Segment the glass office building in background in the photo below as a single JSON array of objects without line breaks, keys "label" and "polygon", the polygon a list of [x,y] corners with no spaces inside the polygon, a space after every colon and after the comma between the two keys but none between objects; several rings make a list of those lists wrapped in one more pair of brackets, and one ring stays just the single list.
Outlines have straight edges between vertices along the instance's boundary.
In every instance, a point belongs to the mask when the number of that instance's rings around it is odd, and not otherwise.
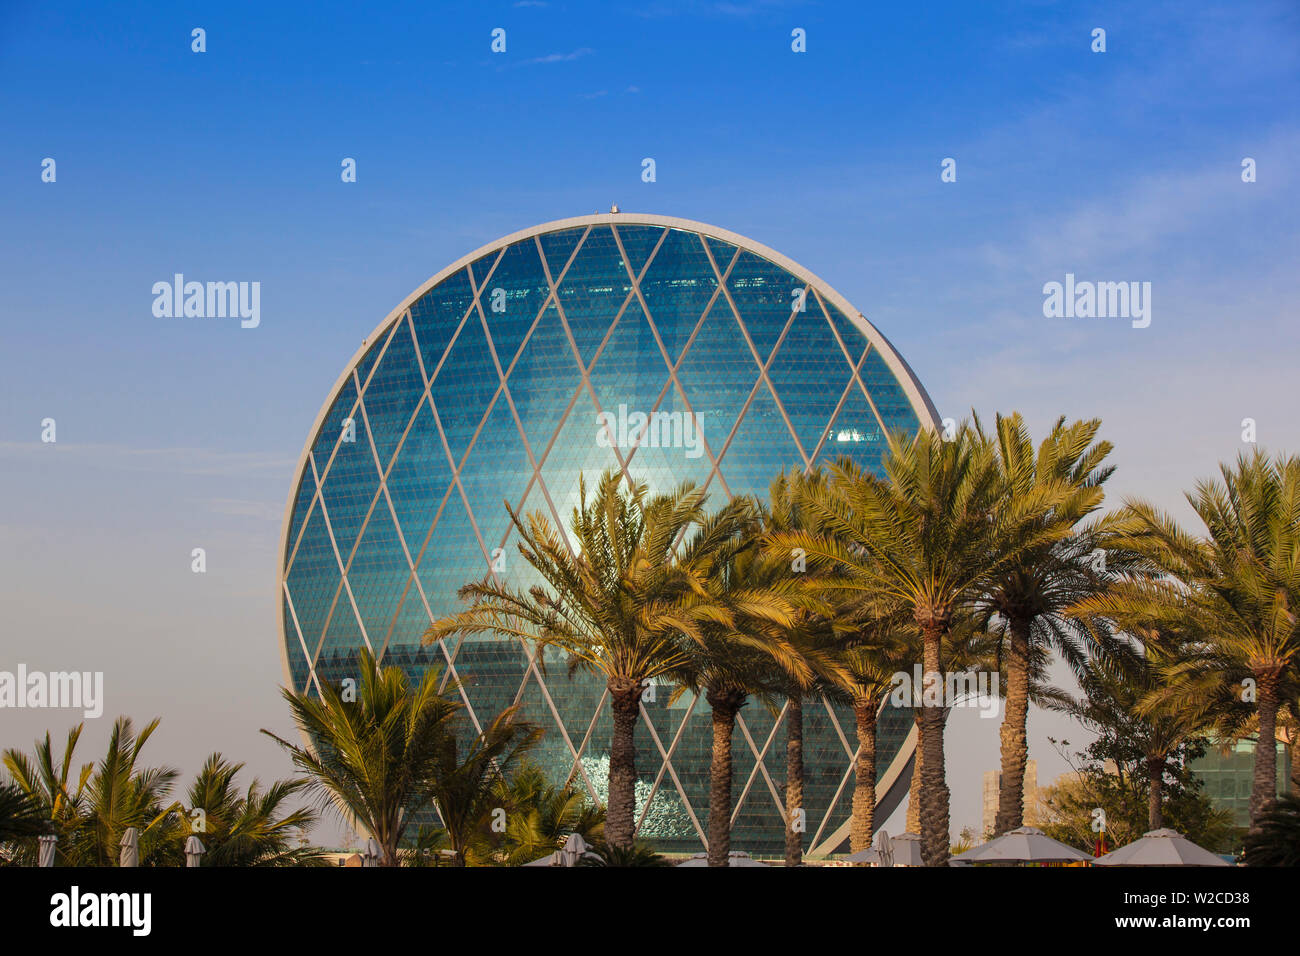
[{"label": "glass office building in background", "polygon": [[[1204,794],[1217,807],[1231,813],[1234,825],[1243,829],[1248,828],[1250,821],[1249,811],[1250,797],[1253,789],[1256,739],[1246,738],[1224,743],[1207,743],[1204,755],[1188,763],[1188,768],[1194,776],[1204,783]],[[1289,791],[1291,771],[1289,750],[1281,741],[1275,742],[1276,758],[1277,794],[1283,794]]]},{"label": "glass office building in background", "polygon": [[[309,432],[286,512],[280,566],[281,633],[286,682],[297,692],[352,675],[358,646],[415,675],[434,664],[454,680],[475,726],[516,701],[547,733],[534,757],[555,782],[571,780],[603,803],[606,794],[611,717],[600,677],[568,674],[562,658],[535,659],[533,647],[513,639],[469,636],[422,648],[420,638],[431,621],[461,607],[456,590],[488,573],[518,587],[537,580],[517,551],[504,500],[521,513],[539,511],[566,534],[582,474],[590,485],[609,468],[661,492],[689,479],[707,490],[713,505],[739,494],[764,495],[777,472],[847,455],[878,471],[885,431],[937,425],[932,404],[910,369],[879,332],[825,282],[775,251],[724,230],[683,219],[615,212],[552,222],[504,237],[440,271],[388,315],[346,365]],[[667,687],[647,691],[638,732],[638,835],[664,851],[700,851],[707,825],[710,722],[707,704],[688,695],[670,704]],[[734,847],[756,853],[780,853],[784,842],[785,721],[756,703],[743,708],[736,730]],[[818,857],[847,845],[856,739],[851,711],[819,700],[805,703],[806,850]],[[887,707],[881,715],[878,764],[881,822],[906,793],[914,738],[910,712]],[[660,441],[634,441],[640,415],[658,417]]]}]

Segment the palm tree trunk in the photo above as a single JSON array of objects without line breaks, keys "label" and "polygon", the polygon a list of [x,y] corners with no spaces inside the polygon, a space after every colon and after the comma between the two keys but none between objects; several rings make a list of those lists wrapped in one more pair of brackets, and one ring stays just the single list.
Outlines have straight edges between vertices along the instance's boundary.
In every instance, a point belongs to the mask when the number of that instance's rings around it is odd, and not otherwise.
[{"label": "palm tree trunk", "polygon": [[1163,779],[1166,762],[1164,755],[1148,757],[1146,761],[1149,784],[1148,830],[1156,830],[1163,827],[1162,799],[1163,795]]},{"label": "palm tree trunk", "polygon": [[800,866],[802,862],[802,847],[803,833],[794,829],[796,815],[803,809],[803,786],[804,778],[803,755],[803,712],[801,696],[797,693],[788,698],[786,718],[787,724],[786,833],[785,865],[789,867]]},{"label": "palm tree trunk", "polygon": [[[938,705],[928,705],[922,700],[922,714],[924,762],[922,769],[921,794],[921,841],[923,862],[928,867],[948,866],[950,846],[949,792],[946,782],[944,759],[944,710],[941,697]],[[942,680],[940,655],[944,629],[942,624],[929,623],[923,631],[923,672],[937,680]]]},{"label": "palm tree trunk", "polygon": [[1024,778],[1027,760],[1027,722],[1029,679],[1028,661],[1030,620],[1023,618],[1012,618],[1009,622],[1009,644],[1006,667],[1007,679],[1006,710],[1000,732],[1001,754],[1001,769],[998,809],[995,828],[998,835],[1023,826]]},{"label": "palm tree trunk", "polygon": [[394,813],[383,813],[379,819],[372,821],[376,826],[366,826],[357,832],[359,836],[363,832],[375,840],[380,848],[380,867],[400,867],[399,850],[403,829],[400,824],[402,819],[401,810]]},{"label": "palm tree trunk", "polygon": [[852,806],[850,834],[850,848],[854,853],[870,848],[874,829],[874,813],[876,805],[876,751],[878,700],[873,697],[857,697],[853,705],[859,749],[856,765],[856,775]]},{"label": "palm tree trunk", "polygon": [[909,793],[905,827],[907,832],[920,835],[920,814],[921,775],[924,753],[923,748],[924,728],[922,723],[920,707],[916,707],[913,711],[917,736],[913,759],[912,774],[909,786]]},{"label": "palm tree trunk", "polygon": [[614,847],[630,849],[633,843],[636,774],[634,737],[642,691],[640,682],[629,678],[611,678],[608,682],[613,718],[608,791],[608,800],[605,833],[607,842]]},{"label": "palm tree trunk", "polygon": [[745,696],[731,690],[711,690],[706,693],[712,716],[712,756],[710,770],[710,803],[707,862],[709,867],[725,867],[729,866],[732,801],[732,739],[736,714],[743,702]]},{"label": "palm tree trunk", "polygon": [[1276,799],[1276,718],[1278,709],[1279,669],[1275,667],[1264,667],[1255,669],[1258,692],[1258,713],[1259,731],[1255,754],[1253,787],[1249,805],[1250,830],[1257,831],[1260,817]]}]

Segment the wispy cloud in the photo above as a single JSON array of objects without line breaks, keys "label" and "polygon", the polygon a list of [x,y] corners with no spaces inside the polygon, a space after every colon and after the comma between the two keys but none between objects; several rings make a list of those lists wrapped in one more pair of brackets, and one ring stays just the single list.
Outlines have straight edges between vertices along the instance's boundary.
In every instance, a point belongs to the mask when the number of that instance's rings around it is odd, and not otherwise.
[{"label": "wispy cloud", "polygon": [[531,58],[521,61],[515,65],[522,66],[552,64],[572,61],[593,54],[594,49],[583,47],[568,53],[552,53],[544,56]]},{"label": "wispy cloud", "polygon": [[1179,172],[1159,171],[1099,194],[1084,197],[1058,213],[1035,218],[1027,234],[1010,243],[985,243],[980,248],[990,266],[1024,274],[1052,273],[1065,266],[1082,266],[1119,259],[1139,261],[1165,253],[1167,244],[1187,235],[1211,235],[1232,227],[1259,195],[1276,202],[1294,203],[1296,184],[1282,158],[1300,151],[1300,132],[1282,130],[1247,148],[1271,169],[1266,182],[1243,184],[1237,157],[1231,155]]}]

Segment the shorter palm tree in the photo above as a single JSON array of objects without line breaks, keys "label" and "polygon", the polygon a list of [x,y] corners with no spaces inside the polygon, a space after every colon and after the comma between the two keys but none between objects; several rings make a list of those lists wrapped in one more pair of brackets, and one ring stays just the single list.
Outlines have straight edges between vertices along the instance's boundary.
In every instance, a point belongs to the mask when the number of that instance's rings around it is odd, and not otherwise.
[{"label": "shorter palm tree", "polygon": [[29,840],[49,831],[50,823],[38,800],[16,784],[6,781],[0,783],[0,862],[4,862],[16,852],[21,852],[22,847],[14,847],[6,852],[5,845]]},{"label": "shorter palm tree", "polygon": [[437,692],[440,668],[430,667],[414,688],[401,668],[391,666],[380,669],[369,649],[361,648],[357,657],[358,685],[355,700],[345,699],[341,688],[322,683],[320,698],[283,691],[298,727],[312,742],[310,747],[291,744],[267,730],[261,731],[277,741],[311,782],[307,788],[325,802],[332,799],[352,824],[366,831],[380,845],[382,866],[398,866],[398,849],[414,816],[429,805],[433,796],[429,783],[444,754],[452,720],[460,705]]},{"label": "shorter palm tree", "polygon": [[[855,626],[851,635],[846,638],[837,658],[840,665],[838,690],[853,709],[858,746],[855,762],[855,783],[851,809],[850,844],[853,853],[870,848],[875,828],[877,761],[877,725],[880,712],[899,672],[904,671],[914,658],[915,642],[908,639],[896,620],[869,620]],[[848,623],[854,619],[850,613],[841,622]]]},{"label": "shorter palm tree", "polygon": [[61,760],[55,761],[49,735],[38,743],[34,757],[12,749],[5,752],[4,763],[17,786],[40,805],[59,839],[56,848],[56,863],[74,866],[116,866],[120,858],[120,840],[129,827],[138,830],[140,863],[146,866],[168,862],[167,853],[175,826],[175,805],[167,798],[178,772],[170,767],[145,767],[140,753],[160,722],[155,718],[137,733],[130,718],[119,717],[113,725],[106,753],[98,764],[83,764],[74,786],[71,782],[74,752],[83,728],[80,724],[69,733]]},{"label": "shorter palm tree", "polygon": [[234,783],[244,764],[228,762],[219,752],[208,757],[187,793],[189,826],[182,826],[178,832],[178,852],[183,853],[183,841],[192,833],[200,838],[205,850],[200,865],[211,867],[273,867],[326,865],[321,849],[303,844],[305,836],[319,816],[310,806],[290,810],[286,807],[310,786],[309,781],[301,779],[276,781],[264,791],[255,778],[242,794]]},{"label": "shorter palm tree", "polygon": [[[1045,695],[1046,707],[1071,714],[1087,726],[1111,737],[1141,759],[1148,778],[1148,826],[1151,830],[1162,828],[1165,774],[1178,769],[1173,763],[1186,745],[1204,740],[1220,722],[1220,694],[1209,684],[1202,686],[1201,693],[1172,699],[1167,691],[1176,669],[1201,670],[1208,662],[1193,644],[1176,645],[1167,634],[1164,641],[1149,641],[1143,648],[1144,652],[1115,659],[1096,657],[1089,661],[1079,682],[1085,696],[1077,701],[1058,691]],[[1205,670],[1216,683],[1218,679],[1211,668]],[[1192,663],[1200,657],[1200,667]]]},{"label": "shorter palm tree", "polygon": [[765,560],[786,569],[798,584],[788,596],[796,607],[791,626],[783,630],[785,639],[811,668],[811,674],[801,679],[780,667],[774,671],[776,693],[785,698],[784,715],[786,733],[785,842],[784,866],[792,867],[803,865],[804,808],[804,701],[828,694],[837,686],[837,666],[834,659],[840,644],[833,625],[834,605],[813,586],[820,569],[807,567],[805,552],[779,545],[778,535],[817,534],[821,530],[802,503],[826,485],[826,472],[819,466],[807,473],[793,469],[778,475],[769,486],[769,505],[759,513],[764,526],[763,552]]},{"label": "shorter palm tree", "polygon": [[507,815],[500,823],[508,825],[508,810],[501,805],[499,787],[508,771],[536,746],[543,734],[540,728],[519,719],[519,709],[516,705],[501,712],[462,748],[457,731],[463,730],[464,722],[458,720],[440,742],[427,784],[429,794],[442,822],[438,843],[449,849],[452,865],[457,866],[488,863],[496,851],[492,817],[498,810]]},{"label": "shorter palm tree", "polygon": [[590,856],[584,855],[576,864],[581,867],[668,867],[673,865],[668,859],[656,853],[649,847],[640,843],[634,843],[631,847],[616,846],[605,843],[598,843],[590,848]]},{"label": "shorter palm tree", "polygon": [[[1165,578],[1149,583],[1131,581],[1124,606],[1115,609],[1119,614],[1136,618],[1161,631],[1197,628],[1224,669],[1248,674],[1254,682],[1254,699],[1259,740],[1273,741],[1290,674],[1300,670],[1300,474],[1300,456],[1269,458],[1257,451],[1220,468],[1221,480],[1202,481],[1185,497],[1207,529],[1203,537],[1184,531],[1170,516],[1142,501],[1128,501],[1124,513],[1114,522],[1112,534],[1119,545],[1144,557]],[[1255,751],[1254,777],[1250,803],[1252,827],[1276,794],[1276,746],[1258,746]]]},{"label": "shorter palm tree", "polygon": [[541,858],[562,848],[571,834],[578,834],[590,845],[604,840],[605,809],[593,803],[583,790],[570,786],[558,786],[548,781],[542,769],[534,763],[526,762],[507,779],[503,778],[497,783],[497,803],[507,810],[507,827],[504,840],[505,862],[509,865],[521,865]]},{"label": "shorter palm tree", "polygon": [[[52,832],[59,838],[56,847],[56,864],[67,865],[80,859],[76,846],[80,834],[82,805],[86,786],[94,767],[90,762],[74,769],[74,754],[84,725],[79,724],[69,730],[61,757],[56,758],[49,733],[36,742],[35,753],[30,756],[14,748],[4,751],[3,761],[17,787],[38,805]],[[34,866],[37,859],[35,844],[24,844],[16,848],[15,861]]]}]

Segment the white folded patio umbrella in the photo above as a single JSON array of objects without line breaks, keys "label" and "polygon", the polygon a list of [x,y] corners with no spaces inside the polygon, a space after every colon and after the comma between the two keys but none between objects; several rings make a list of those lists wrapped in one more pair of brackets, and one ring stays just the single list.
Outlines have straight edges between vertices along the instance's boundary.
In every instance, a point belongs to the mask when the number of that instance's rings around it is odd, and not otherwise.
[{"label": "white folded patio umbrella", "polygon": [[139,838],[138,829],[130,826],[123,834],[120,841],[121,852],[119,866],[127,868],[139,867]]},{"label": "white folded patio umbrella", "polygon": [[1195,844],[1175,830],[1163,828],[1146,832],[1141,838],[1125,845],[1095,860],[1094,865],[1145,866],[1227,866],[1231,865],[1215,854]]},{"label": "white folded patio umbrella", "polygon": [[577,832],[569,835],[563,847],[553,853],[524,865],[530,867],[552,866],[563,867],[575,867],[582,858],[595,859],[600,858],[589,850],[589,845]]},{"label": "white folded patio umbrella", "polygon": [[876,848],[878,860],[878,865],[884,867],[892,867],[894,863],[893,843],[886,830],[881,829],[877,835]]},{"label": "white folded patio umbrella", "polygon": [[56,852],[57,836],[52,834],[47,834],[39,837],[39,850],[38,863],[39,867],[48,868],[54,866],[55,862]]},{"label": "white folded patio umbrella", "polygon": [[[741,851],[731,851],[729,855],[728,867],[767,867],[768,865],[752,859],[748,853]],[[679,867],[708,867],[707,853],[697,853],[687,860],[675,865]]]},{"label": "white folded patio umbrella", "polygon": [[581,835],[577,833],[571,833],[559,853],[564,861],[562,865],[570,867],[576,866],[581,858],[587,851],[588,845]]},{"label": "white folded patio umbrella", "polygon": [[962,863],[981,863],[1004,862],[1037,863],[1091,861],[1092,857],[1082,851],[1049,837],[1040,830],[1033,827],[1020,827],[956,856],[952,860]]}]

